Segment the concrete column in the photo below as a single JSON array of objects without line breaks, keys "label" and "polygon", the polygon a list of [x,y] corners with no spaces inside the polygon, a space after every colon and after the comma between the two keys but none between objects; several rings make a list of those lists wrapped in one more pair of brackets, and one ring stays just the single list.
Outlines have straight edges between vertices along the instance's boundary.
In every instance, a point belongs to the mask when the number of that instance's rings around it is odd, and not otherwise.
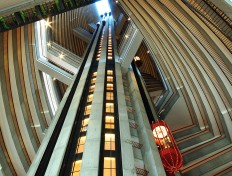
[{"label": "concrete column", "polygon": [[107,44],[108,28],[108,23],[106,23],[105,29],[102,46],[102,50],[99,62],[95,87],[93,97],[92,105],[90,114],[88,127],[85,144],[82,160],[82,162],[80,174],[82,176],[98,176],[99,170],[100,148],[101,141],[102,119],[103,114],[102,113],[104,98],[105,75],[106,55]]},{"label": "concrete column", "polygon": [[148,119],[146,112],[138,86],[133,72],[129,71],[127,75],[129,81],[132,100],[133,105],[135,109],[135,120],[138,125],[138,132],[139,142],[144,145],[141,149],[144,165],[145,163],[145,167],[149,172],[149,176],[166,176],[159,153],[159,152],[155,143],[154,138]]},{"label": "concrete column", "polygon": [[115,31],[116,36],[119,36],[122,29],[126,21],[126,19],[124,15],[122,14],[124,13],[121,13],[118,19]]},{"label": "concrete column", "polygon": [[[98,30],[87,60],[85,66],[78,84],[73,97],[70,105],[65,119],[58,138],[54,149],[45,173],[48,176],[59,175],[60,170],[69,140],[70,135],[72,130],[72,128],[76,115],[76,113],[81,102],[80,102],[84,87],[88,74],[88,73],[94,53],[97,42],[100,32],[100,30]],[[46,135],[36,156],[27,174],[30,175],[35,175],[36,172],[41,160],[44,153],[46,149],[51,136],[55,128],[57,122],[60,116],[60,114],[64,105],[65,101],[66,100],[62,101],[59,108],[55,118],[49,128]],[[72,86],[73,85],[70,85],[63,99],[67,98],[69,93]]]},{"label": "concrete column", "polygon": [[121,65],[123,73],[125,73],[127,72],[130,65],[140,45],[143,39],[143,37],[140,31],[133,25],[132,25],[134,29],[134,32],[123,41],[128,43],[126,44],[124,49],[123,47],[123,50],[120,56],[119,56],[121,61]]},{"label": "concrete column", "polygon": [[80,102],[84,87],[88,74],[94,53],[97,43],[98,38],[100,33],[100,29],[97,34],[88,57],[88,59],[85,65],[84,71],[83,71],[79,82],[73,98],[68,111],[62,128],[58,139],[57,140],[56,144],[45,174],[46,176],[55,175],[59,175],[59,173],[63,160],[69,140],[70,135],[72,130],[72,128],[76,115],[76,113],[81,102]]},{"label": "concrete column", "polygon": [[120,63],[115,63],[116,78],[117,90],[118,107],[119,117],[120,134],[121,146],[122,163],[123,175],[126,176],[136,176],[136,174],[134,170],[135,166],[134,159],[133,149],[131,144],[127,142],[127,141],[131,139],[130,129],[128,116],[127,111],[127,107],[125,99],[125,95],[124,93],[122,76]]}]

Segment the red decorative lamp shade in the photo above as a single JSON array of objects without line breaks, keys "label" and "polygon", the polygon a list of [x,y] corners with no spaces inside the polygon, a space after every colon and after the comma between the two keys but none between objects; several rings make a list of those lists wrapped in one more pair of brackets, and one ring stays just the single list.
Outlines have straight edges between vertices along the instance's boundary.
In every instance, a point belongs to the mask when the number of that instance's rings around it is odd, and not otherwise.
[{"label": "red decorative lamp shade", "polygon": [[152,123],[151,127],[153,131],[153,133],[156,143],[158,147],[162,162],[167,175],[170,176],[176,175],[174,174],[179,171],[182,166],[182,156],[175,141],[171,131],[167,124],[162,120],[154,123]]}]

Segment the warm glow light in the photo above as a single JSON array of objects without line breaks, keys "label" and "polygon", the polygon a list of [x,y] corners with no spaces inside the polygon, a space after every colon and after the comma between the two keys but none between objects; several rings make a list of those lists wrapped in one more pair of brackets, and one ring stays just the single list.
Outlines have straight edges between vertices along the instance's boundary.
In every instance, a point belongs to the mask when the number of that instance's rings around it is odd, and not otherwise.
[{"label": "warm glow light", "polygon": [[49,47],[51,47],[51,42],[48,42],[47,45]]},{"label": "warm glow light", "polygon": [[158,127],[154,128],[153,133],[154,137],[159,138],[165,138],[163,137],[167,136],[168,132],[168,129],[164,126],[156,126]]},{"label": "warm glow light", "polygon": [[44,20],[43,21],[43,22],[46,28],[49,27],[51,27],[51,23],[53,22],[49,22],[49,19],[46,20],[48,21]]},{"label": "warm glow light", "polygon": [[64,54],[62,53],[58,56],[62,59],[64,58]]},{"label": "warm glow light", "polygon": [[132,19],[129,17],[128,20],[129,21]]},{"label": "warm glow light", "polygon": [[134,58],[135,61],[140,60],[140,57],[136,56]]},{"label": "warm glow light", "polygon": [[125,34],[125,38],[128,38],[130,36],[126,35]]}]

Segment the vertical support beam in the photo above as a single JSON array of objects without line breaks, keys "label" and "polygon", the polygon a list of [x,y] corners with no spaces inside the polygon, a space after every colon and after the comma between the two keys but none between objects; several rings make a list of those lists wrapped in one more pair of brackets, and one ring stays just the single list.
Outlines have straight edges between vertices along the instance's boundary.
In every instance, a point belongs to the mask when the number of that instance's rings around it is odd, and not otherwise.
[{"label": "vertical support beam", "polygon": [[[67,113],[61,130],[54,149],[45,174],[46,176],[51,175],[59,175],[59,174],[64,157],[69,140],[75,118],[76,118],[76,114],[78,110],[78,108],[81,102],[81,99],[85,84],[91,64],[94,53],[100,33],[100,29],[98,31],[93,44],[90,51],[84,70],[81,75],[81,77],[78,84],[76,89],[72,100]],[[52,140],[57,140],[55,139],[54,139]]]},{"label": "vertical support beam", "polygon": [[93,39],[90,44],[86,53],[87,54],[82,64],[76,77],[74,82],[70,85],[65,94],[63,98],[55,118],[49,128],[45,137],[29,170],[27,175],[59,175],[60,171],[63,161],[70,136],[78,108],[81,102],[82,95],[85,83],[95,50],[100,33],[100,30],[97,30]]},{"label": "vertical support beam", "polygon": [[106,56],[107,45],[108,27],[108,23],[106,23],[104,35],[103,37],[102,50],[100,57],[97,73],[97,75],[95,87],[93,97],[92,106],[89,120],[87,136],[86,137],[85,148],[83,153],[81,170],[80,175],[89,176],[89,175],[93,176],[97,176],[99,172],[100,148],[101,140],[102,124],[103,110],[102,112],[104,100],[104,92],[105,78]]},{"label": "vertical support beam", "polygon": [[120,135],[121,145],[122,165],[123,175],[128,176],[135,176],[136,174],[134,171],[134,167],[135,163],[134,162],[134,158],[133,149],[131,144],[127,142],[131,137],[129,123],[127,111],[127,107],[125,99],[122,76],[120,63],[115,63],[116,78],[117,84],[117,91],[118,107],[119,117]]},{"label": "vertical support beam", "polygon": [[134,26],[134,31],[131,36],[124,40],[124,42],[127,42],[127,46],[126,44],[124,49],[123,47],[123,50],[120,56],[121,62],[122,71],[125,73],[127,72],[130,65],[140,45],[143,39],[143,37],[140,31]]},{"label": "vertical support beam", "polygon": [[150,125],[144,105],[140,92],[134,73],[130,70],[127,75],[129,81],[130,87],[132,94],[131,93],[132,98],[132,102],[135,108],[135,114],[136,112],[135,119],[136,123],[139,124],[138,133],[139,141],[144,145],[141,149],[143,160],[147,170],[149,171],[149,175],[153,175],[164,176],[166,175],[163,166],[159,153],[159,152],[155,143],[154,137],[152,133]]},{"label": "vertical support beam", "polygon": [[124,13],[121,13],[118,19],[115,31],[116,36],[119,36],[122,29],[126,21],[127,20],[123,14]]}]

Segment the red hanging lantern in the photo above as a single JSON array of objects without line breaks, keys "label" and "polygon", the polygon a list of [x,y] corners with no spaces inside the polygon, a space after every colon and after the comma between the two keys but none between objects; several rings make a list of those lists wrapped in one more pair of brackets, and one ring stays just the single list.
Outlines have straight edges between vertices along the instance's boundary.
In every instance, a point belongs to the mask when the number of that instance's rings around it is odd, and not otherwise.
[{"label": "red hanging lantern", "polygon": [[171,131],[167,124],[162,120],[154,123],[152,123],[151,127],[153,131],[153,136],[154,134],[155,141],[158,147],[162,162],[165,170],[168,176],[172,176],[176,174],[175,173],[179,171],[182,166],[182,161],[183,163],[182,156],[175,141]]}]

